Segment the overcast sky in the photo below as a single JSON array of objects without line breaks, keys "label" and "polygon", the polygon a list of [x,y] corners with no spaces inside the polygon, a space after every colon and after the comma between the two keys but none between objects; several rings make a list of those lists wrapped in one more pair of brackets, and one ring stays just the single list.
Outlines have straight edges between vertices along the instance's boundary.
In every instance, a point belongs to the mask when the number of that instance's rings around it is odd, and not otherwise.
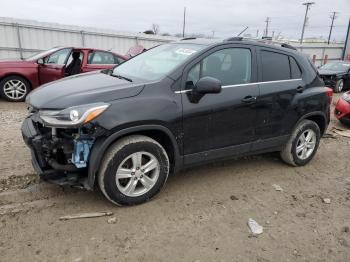
[{"label": "overcast sky", "polygon": [[[271,20],[269,31],[291,38],[299,39],[305,11],[305,7],[300,0],[186,0],[97,0],[93,1],[81,0],[0,0],[0,16],[29,19],[40,21],[113,29],[119,31],[139,32],[151,28],[152,23],[159,24],[161,33],[169,33],[173,34],[182,32],[183,7],[187,6],[187,19],[186,34],[199,33],[211,36],[215,30],[215,37],[224,37],[237,35],[246,26],[250,26],[246,32],[255,36],[258,29],[260,37],[264,30],[266,17],[270,16]],[[322,37],[327,38],[331,21],[329,17],[332,11],[338,12],[332,39],[341,40],[345,39],[347,27],[350,16],[350,0],[312,0],[317,2],[310,8],[308,26],[305,32],[305,37]]]}]

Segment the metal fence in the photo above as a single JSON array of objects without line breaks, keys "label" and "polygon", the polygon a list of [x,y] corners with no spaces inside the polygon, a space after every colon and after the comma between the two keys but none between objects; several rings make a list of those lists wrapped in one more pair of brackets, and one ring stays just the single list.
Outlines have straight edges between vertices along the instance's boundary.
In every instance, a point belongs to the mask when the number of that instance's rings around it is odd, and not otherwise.
[{"label": "metal fence", "polygon": [[[8,18],[0,18],[0,59],[7,58],[24,58],[29,56],[36,52],[49,49],[55,46],[69,46],[97,48],[114,51],[121,54],[125,54],[129,48],[138,44],[143,45],[146,49],[159,44],[178,40],[178,38],[172,37],[165,37],[141,34],[123,33],[111,30],[107,30],[92,28],[33,21],[27,20]],[[333,44],[305,43],[301,46],[297,43],[290,42],[300,51],[310,56],[317,66],[331,60],[341,60],[343,49],[343,44]]]},{"label": "metal fence", "polygon": [[177,40],[177,38],[171,37],[165,37],[141,34],[120,33],[112,30],[104,30],[92,28],[56,24],[8,18],[0,18],[0,58],[24,58],[29,56],[36,52],[49,49],[55,46],[70,46],[98,48],[108,50],[112,50],[123,55],[128,51],[130,47],[140,44],[146,48],[149,48],[159,44]]},{"label": "metal fence", "polygon": [[301,46],[299,45],[294,45],[297,49],[303,53],[307,54],[317,67],[324,64],[330,61],[338,60],[342,60],[342,56],[344,47],[342,44],[329,44],[331,45],[325,44],[306,43]]}]

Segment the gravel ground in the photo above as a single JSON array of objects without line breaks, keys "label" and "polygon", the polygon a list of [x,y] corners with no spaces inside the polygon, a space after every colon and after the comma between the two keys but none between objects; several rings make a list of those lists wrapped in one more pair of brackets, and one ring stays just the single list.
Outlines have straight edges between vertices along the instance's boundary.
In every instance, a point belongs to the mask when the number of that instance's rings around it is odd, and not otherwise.
[{"label": "gravel ground", "polygon": [[[0,261],[250,261],[264,262],[269,261],[350,261],[350,176],[349,169],[350,139],[338,136],[322,139],[318,153],[312,162],[304,167],[294,168],[281,163],[274,153],[216,163],[184,171],[177,175],[170,177],[165,188],[154,200],[142,205],[128,208],[116,207],[106,201],[100,192],[90,192],[60,187],[39,182],[30,164],[30,155],[22,140],[19,129],[26,112],[26,104],[0,102],[0,149]],[[106,217],[61,221],[58,217],[84,212],[109,211],[114,213],[111,217]],[[247,226],[248,218],[253,218],[264,227],[264,232],[257,237],[252,235]],[[274,184],[279,185],[284,191],[275,191]],[[340,125],[333,118],[331,125]],[[117,222],[108,221],[112,216]],[[323,203],[326,197],[331,203]]]}]

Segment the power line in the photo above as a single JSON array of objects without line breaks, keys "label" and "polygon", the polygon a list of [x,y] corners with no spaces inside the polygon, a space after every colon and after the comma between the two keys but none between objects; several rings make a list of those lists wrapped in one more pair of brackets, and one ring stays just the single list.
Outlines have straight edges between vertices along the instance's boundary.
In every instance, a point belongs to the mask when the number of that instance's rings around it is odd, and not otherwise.
[{"label": "power line", "polygon": [[334,21],[337,17],[336,16],[337,12],[332,12],[332,15],[330,16],[331,20],[331,24],[329,34],[327,43],[328,43],[329,45],[330,41],[331,36],[334,23]]},{"label": "power line", "polygon": [[307,19],[309,18],[307,17],[309,9],[311,5],[315,4],[315,2],[306,2],[302,4],[306,6],[306,10],[304,19],[304,23],[303,24],[301,36],[300,43],[301,44],[303,43],[304,33]]}]

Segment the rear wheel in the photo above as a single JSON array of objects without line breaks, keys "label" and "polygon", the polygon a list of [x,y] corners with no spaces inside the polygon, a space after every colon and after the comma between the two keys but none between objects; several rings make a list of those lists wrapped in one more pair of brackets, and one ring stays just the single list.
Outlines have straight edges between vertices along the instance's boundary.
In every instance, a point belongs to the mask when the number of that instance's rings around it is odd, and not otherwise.
[{"label": "rear wheel", "polygon": [[98,180],[101,190],[106,197],[112,202],[119,205],[133,205],[142,203],[147,201],[157,194],[166,182],[169,172],[169,162],[167,154],[163,147],[157,142],[149,137],[137,135],[133,135],[124,138],[112,145],[104,157],[99,174]]},{"label": "rear wheel", "polygon": [[26,97],[30,90],[30,85],[28,81],[22,77],[18,76],[8,76],[3,79],[0,83],[0,92],[2,97],[8,101],[15,102],[25,101],[25,97]]},{"label": "rear wheel", "polygon": [[343,79],[339,79],[341,80],[338,80],[334,89],[334,92],[337,93],[338,93],[342,91],[344,87],[344,83]]},{"label": "rear wheel", "polygon": [[296,166],[302,166],[306,164],[311,161],[317,151],[319,145],[320,137],[320,130],[318,126],[315,122],[308,120],[302,120],[294,130],[288,142],[280,153],[281,159],[285,162],[291,165]]}]

